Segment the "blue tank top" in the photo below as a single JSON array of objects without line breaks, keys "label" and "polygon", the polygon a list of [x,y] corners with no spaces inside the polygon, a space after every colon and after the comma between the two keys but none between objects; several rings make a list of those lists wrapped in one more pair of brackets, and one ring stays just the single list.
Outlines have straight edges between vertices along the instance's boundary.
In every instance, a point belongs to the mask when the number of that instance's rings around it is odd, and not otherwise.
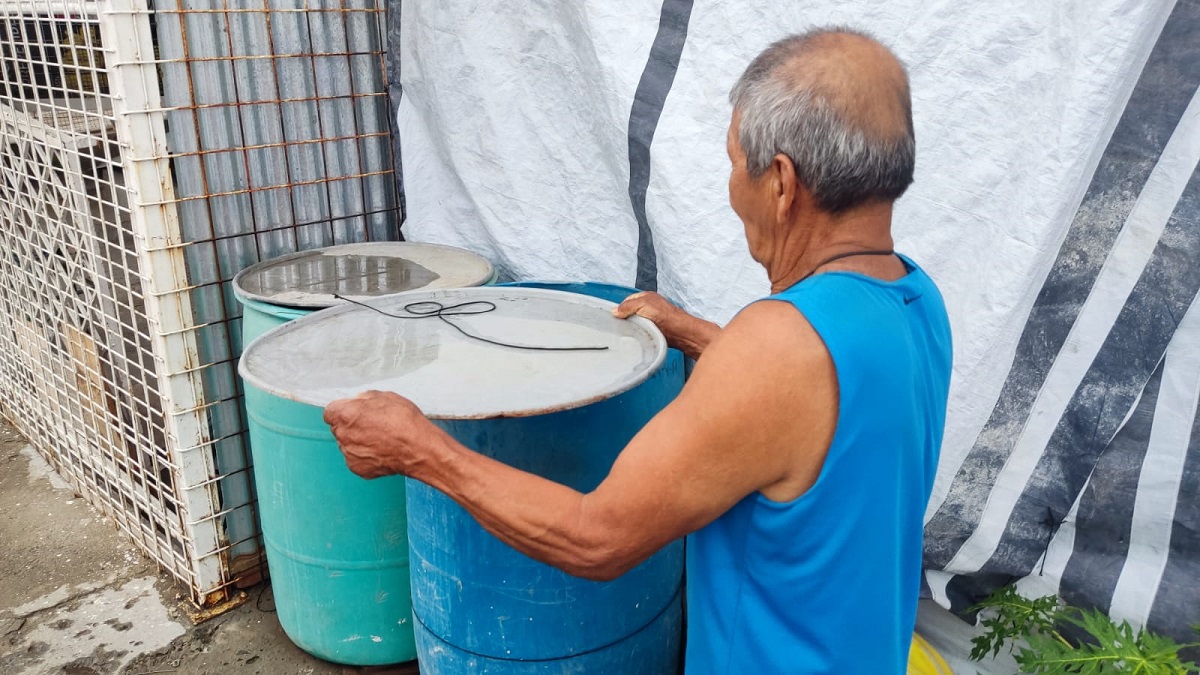
[{"label": "blue tank top", "polygon": [[909,259],[902,257],[909,274],[891,283],[845,271],[819,274],[767,299],[792,303],[825,342],[836,369],[839,392],[839,414],[833,439],[817,481],[803,496],[786,503],[771,501],[756,491],[711,524],[687,538],[687,675],[858,675],[905,674],[919,591],[924,513],[929,499],[942,439],[951,366],[951,335],[943,301],[933,281]]}]

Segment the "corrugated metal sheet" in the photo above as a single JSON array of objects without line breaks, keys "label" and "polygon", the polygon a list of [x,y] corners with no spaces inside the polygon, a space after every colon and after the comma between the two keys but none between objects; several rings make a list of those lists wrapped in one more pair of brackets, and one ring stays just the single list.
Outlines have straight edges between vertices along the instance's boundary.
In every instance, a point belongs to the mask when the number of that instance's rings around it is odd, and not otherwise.
[{"label": "corrugated metal sheet", "polygon": [[[239,310],[230,281],[238,271],[258,261],[294,251],[351,242],[399,239],[398,199],[393,168],[385,60],[385,7],[371,0],[341,2],[164,0],[156,3],[154,15],[176,195],[193,297],[196,324],[207,326],[200,331],[199,346],[213,437],[218,474],[239,476],[248,463],[236,359],[241,350]],[[238,511],[226,524],[233,563],[257,555],[256,526],[248,511]],[[227,508],[251,499],[249,480],[223,479],[221,496]]]}]

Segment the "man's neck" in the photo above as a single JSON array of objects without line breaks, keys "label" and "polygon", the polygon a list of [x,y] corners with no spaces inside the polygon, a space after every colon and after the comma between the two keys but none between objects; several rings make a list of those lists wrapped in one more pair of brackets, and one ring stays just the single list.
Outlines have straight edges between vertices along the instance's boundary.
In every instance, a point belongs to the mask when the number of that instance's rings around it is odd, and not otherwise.
[{"label": "man's neck", "polygon": [[[765,264],[773,293],[782,291],[817,271],[826,268],[825,264],[831,257],[862,251],[889,251],[894,247],[891,232],[892,204],[868,204],[842,214],[814,213],[799,215],[792,223],[777,250],[777,254]],[[866,256],[852,256],[829,262],[829,268],[860,270],[870,270],[878,266],[879,261],[869,262]]]}]

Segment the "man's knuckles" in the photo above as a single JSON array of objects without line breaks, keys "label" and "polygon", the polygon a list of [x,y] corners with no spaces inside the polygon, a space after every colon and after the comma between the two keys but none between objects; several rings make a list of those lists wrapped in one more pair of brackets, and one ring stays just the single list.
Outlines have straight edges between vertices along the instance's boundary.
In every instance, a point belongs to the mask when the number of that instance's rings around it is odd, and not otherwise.
[{"label": "man's knuckles", "polygon": [[343,410],[345,404],[345,400],[336,400],[326,405],[323,416],[324,421],[331,426],[334,426],[342,420]]}]

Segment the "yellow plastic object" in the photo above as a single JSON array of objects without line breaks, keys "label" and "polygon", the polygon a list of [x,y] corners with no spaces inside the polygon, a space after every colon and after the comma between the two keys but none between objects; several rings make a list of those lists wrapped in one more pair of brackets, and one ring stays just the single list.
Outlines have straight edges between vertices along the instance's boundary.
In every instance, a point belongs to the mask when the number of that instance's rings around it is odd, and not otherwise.
[{"label": "yellow plastic object", "polygon": [[939,653],[923,638],[914,632],[908,664],[908,675],[954,675],[953,671]]}]

